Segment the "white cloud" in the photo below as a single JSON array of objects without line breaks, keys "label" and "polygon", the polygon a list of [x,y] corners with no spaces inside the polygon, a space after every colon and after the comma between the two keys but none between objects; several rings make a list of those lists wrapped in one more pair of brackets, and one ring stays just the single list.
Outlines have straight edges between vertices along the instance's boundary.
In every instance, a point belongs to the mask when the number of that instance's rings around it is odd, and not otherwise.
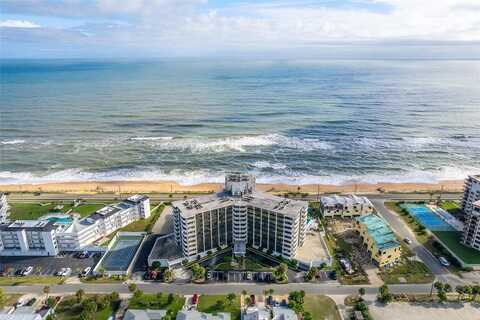
[{"label": "white cloud", "polygon": [[38,28],[41,26],[39,25],[29,21],[23,20],[3,20],[5,21],[0,21],[0,27],[11,28]]}]

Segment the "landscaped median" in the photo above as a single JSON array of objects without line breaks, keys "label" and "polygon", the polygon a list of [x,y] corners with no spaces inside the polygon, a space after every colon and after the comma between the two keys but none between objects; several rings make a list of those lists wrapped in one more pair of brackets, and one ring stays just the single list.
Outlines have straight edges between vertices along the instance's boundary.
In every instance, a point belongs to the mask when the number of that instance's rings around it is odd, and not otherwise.
[{"label": "landscaped median", "polygon": [[0,277],[0,286],[8,286],[27,285],[44,284],[48,285],[61,284],[65,281],[65,278],[54,276],[7,276],[5,277]]}]

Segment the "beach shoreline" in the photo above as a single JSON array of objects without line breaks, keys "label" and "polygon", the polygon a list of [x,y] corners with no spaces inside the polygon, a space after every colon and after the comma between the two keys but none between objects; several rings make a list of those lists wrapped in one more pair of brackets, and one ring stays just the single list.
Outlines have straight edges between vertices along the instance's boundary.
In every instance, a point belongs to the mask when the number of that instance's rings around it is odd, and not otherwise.
[{"label": "beach shoreline", "polygon": [[[54,193],[77,193],[90,194],[113,193],[204,193],[215,192],[221,190],[223,184],[219,183],[202,183],[191,185],[183,185],[173,181],[85,181],[83,182],[56,182],[36,184],[8,184],[0,185],[0,192],[25,193],[31,192]],[[380,183],[372,184],[364,183],[339,185],[313,184],[301,185],[258,183],[257,189],[268,192],[276,193],[289,192],[296,192],[312,194],[337,193],[362,193],[366,194],[385,193],[419,193],[442,192],[463,192],[464,180],[445,180],[434,183]]]}]

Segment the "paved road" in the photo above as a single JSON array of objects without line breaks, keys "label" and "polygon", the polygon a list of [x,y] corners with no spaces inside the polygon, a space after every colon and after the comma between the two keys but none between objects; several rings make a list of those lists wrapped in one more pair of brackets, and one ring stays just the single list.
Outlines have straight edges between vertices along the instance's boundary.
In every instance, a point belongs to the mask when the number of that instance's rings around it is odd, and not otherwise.
[{"label": "paved road", "polygon": [[402,238],[408,238],[413,241],[409,247],[431,270],[438,280],[459,284],[464,282],[461,279],[449,272],[449,270],[442,266],[436,258],[423,246],[416,240],[415,235],[398,214],[387,209],[383,202],[386,200],[370,198],[376,209],[385,219],[391,226],[396,233]]},{"label": "paved road", "polygon": [[[37,196],[31,193],[11,193],[9,196],[9,201],[44,201],[65,200],[65,201],[77,199],[111,201],[115,201],[123,199],[129,195],[125,194],[120,195],[116,194],[73,194],[51,193],[43,193]],[[397,194],[391,193],[393,194],[357,194],[367,196],[371,199],[409,200],[415,200],[430,199],[430,195],[427,193],[401,193]],[[181,200],[186,196],[190,198],[201,194],[172,194],[171,196],[167,193],[159,193],[157,194],[150,194],[148,195],[153,202]],[[456,200],[461,198],[463,194],[457,193],[442,193],[442,199],[451,200]],[[317,200],[317,195],[310,195],[304,198],[298,197],[297,199],[312,201]]]},{"label": "paved road", "polygon": [[[375,294],[379,291],[377,287],[369,286],[348,286],[333,284],[303,284],[274,285],[253,283],[249,284],[242,283],[238,284],[175,284],[149,283],[137,284],[137,288],[147,293],[152,293],[163,292],[184,294],[184,295],[197,293],[204,294],[227,294],[231,292],[238,293],[242,290],[246,290],[250,293],[257,294],[261,294],[266,289],[273,288],[276,294],[286,294],[295,290],[303,290],[307,293],[314,294],[350,294],[357,293],[359,287],[364,287],[367,294]],[[80,288],[89,293],[109,293],[115,290],[121,294],[129,293],[127,284],[65,284],[50,287],[50,293],[55,294],[73,294]],[[391,293],[410,293],[414,294],[429,293],[432,285],[393,285],[389,286]],[[17,286],[3,287],[7,293],[36,293],[41,294],[45,285],[34,285],[32,286]]]}]

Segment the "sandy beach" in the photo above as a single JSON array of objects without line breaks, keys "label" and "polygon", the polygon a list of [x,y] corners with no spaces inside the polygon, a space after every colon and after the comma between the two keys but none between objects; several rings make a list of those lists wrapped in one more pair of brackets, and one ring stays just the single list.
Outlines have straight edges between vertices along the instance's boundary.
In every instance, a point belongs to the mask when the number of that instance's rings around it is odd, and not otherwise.
[{"label": "sandy beach", "polygon": [[[22,184],[0,185],[0,192],[47,192],[70,193],[165,193],[212,192],[222,189],[222,184],[216,183],[204,183],[193,185],[182,185],[176,182],[170,181],[102,181],[100,182],[92,181],[90,182],[70,182],[35,184]],[[299,192],[315,194],[318,193],[368,193],[391,192],[400,193],[441,191],[446,192],[461,192],[463,189],[463,180],[448,181],[434,183],[389,183],[367,184],[323,185],[310,184],[306,185],[268,184],[257,184],[257,188],[264,191],[273,192]]]}]

